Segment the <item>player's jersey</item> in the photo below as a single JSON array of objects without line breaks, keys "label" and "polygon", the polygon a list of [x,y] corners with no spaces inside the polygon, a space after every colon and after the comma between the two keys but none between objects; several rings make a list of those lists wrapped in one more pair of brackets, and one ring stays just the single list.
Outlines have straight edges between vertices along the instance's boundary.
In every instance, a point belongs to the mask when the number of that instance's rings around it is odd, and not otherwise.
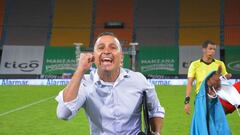
[{"label": "player's jersey", "polygon": [[206,63],[201,59],[194,61],[190,64],[190,66],[188,70],[188,77],[193,77],[196,81],[196,91],[195,89],[196,94],[199,92],[200,86],[202,82],[209,73],[213,71],[216,71],[221,64],[222,70],[222,75],[226,75],[227,73],[225,65],[222,61],[214,59],[213,60],[211,63]]}]

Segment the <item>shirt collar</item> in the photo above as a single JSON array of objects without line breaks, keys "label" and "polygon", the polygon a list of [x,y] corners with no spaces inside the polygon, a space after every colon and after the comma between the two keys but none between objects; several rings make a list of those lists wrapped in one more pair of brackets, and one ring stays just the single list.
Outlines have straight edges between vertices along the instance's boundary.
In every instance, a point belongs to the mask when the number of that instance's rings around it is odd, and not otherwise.
[{"label": "shirt collar", "polygon": [[205,62],[201,57],[200,62],[206,63],[204,64],[209,65],[212,63],[215,62],[215,59],[211,59],[213,60],[209,63]]},{"label": "shirt collar", "polygon": [[[120,68],[120,73],[118,77],[114,83],[114,86],[116,86],[119,82],[125,78],[128,78],[129,76],[129,72],[128,74],[129,70],[122,68]],[[98,76],[97,70],[93,71],[91,73],[92,77],[93,75],[93,80],[94,84],[99,84],[100,82],[103,86],[104,85],[104,81],[100,79],[99,74]]]}]

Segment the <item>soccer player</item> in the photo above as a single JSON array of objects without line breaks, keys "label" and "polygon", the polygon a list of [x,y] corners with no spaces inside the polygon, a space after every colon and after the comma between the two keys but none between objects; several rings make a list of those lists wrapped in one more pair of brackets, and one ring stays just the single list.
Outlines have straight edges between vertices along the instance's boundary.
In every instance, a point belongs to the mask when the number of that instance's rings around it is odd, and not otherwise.
[{"label": "soccer player", "polygon": [[[93,54],[89,53],[81,53],[79,60],[79,64],[69,84],[59,94],[56,98],[58,102],[57,113],[57,117],[61,119],[67,120],[73,117],[77,113],[80,108],[84,108],[90,124],[90,135],[135,135],[141,132],[141,117],[142,99],[143,91],[147,91],[147,97],[151,127],[155,135],[159,135],[163,124],[163,120],[165,112],[159,101],[153,85],[151,85],[141,73],[122,68],[123,52],[119,40],[113,33],[106,32],[99,35],[95,43]],[[96,64],[97,69],[89,74],[91,75],[84,75],[91,66],[93,62]]]},{"label": "soccer player", "polygon": [[216,44],[213,42],[209,40],[206,40],[202,45],[202,50],[203,54],[202,58],[199,59],[192,62],[188,70],[188,81],[186,90],[186,94],[184,103],[185,103],[184,109],[187,114],[190,114],[190,98],[193,82],[195,79],[196,81],[196,91],[195,89],[196,94],[199,92],[200,86],[202,82],[209,73],[217,70],[220,65],[222,69],[222,70],[221,74],[227,78],[227,79],[231,78],[232,75],[227,73],[225,65],[222,61],[215,59],[214,60],[214,56],[216,51]]}]

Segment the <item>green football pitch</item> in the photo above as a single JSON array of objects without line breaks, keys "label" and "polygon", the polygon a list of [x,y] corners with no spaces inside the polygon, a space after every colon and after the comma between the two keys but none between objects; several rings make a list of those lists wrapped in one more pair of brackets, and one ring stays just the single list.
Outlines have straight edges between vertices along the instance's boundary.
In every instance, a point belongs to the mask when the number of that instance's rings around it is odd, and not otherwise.
[{"label": "green football pitch", "polygon": [[[77,116],[69,121],[58,120],[56,117],[56,108],[57,104],[54,98],[58,93],[64,86],[0,86],[0,135],[89,135],[89,126],[88,121],[84,113],[84,110],[81,109]],[[185,86],[156,86],[156,90],[162,106],[164,106],[166,111],[166,115],[164,121],[164,127],[162,133],[164,135],[189,135],[191,119],[191,115],[189,116],[184,113],[183,105],[183,101],[185,93]],[[235,111],[233,114],[226,115],[233,135],[240,135],[240,118]],[[191,103],[193,113],[193,97]]]}]

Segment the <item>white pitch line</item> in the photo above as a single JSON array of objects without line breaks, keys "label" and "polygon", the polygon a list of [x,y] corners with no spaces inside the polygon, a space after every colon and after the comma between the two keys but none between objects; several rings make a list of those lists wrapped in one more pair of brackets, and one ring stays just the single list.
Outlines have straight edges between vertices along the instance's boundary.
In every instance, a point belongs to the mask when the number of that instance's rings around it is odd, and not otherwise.
[{"label": "white pitch line", "polygon": [[46,98],[32,103],[25,105],[21,107],[10,110],[6,112],[0,114],[0,117],[14,112],[25,109],[32,106],[46,101],[56,96],[51,96],[53,97]]}]

